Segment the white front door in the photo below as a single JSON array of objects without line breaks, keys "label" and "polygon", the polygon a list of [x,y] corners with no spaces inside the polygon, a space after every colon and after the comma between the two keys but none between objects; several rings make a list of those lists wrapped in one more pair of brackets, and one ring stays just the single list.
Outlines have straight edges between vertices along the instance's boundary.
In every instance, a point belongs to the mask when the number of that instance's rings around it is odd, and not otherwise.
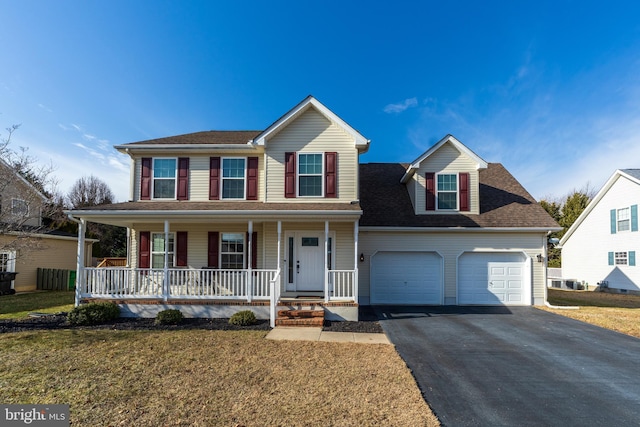
[{"label": "white front door", "polygon": [[319,232],[312,232],[310,233],[296,233],[296,249],[297,254],[295,266],[296,274],[296,291],[324,291],[324,270],[323,266],[324,258],[324,240],[323,233]]}]

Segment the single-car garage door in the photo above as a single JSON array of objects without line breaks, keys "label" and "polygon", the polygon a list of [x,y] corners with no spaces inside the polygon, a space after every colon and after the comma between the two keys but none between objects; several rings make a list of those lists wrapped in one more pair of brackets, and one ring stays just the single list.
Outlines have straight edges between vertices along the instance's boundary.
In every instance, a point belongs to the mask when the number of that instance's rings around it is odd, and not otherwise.
[{"label": "single-car garage door", "polygon": [[458,267],[458,305],[531,305],[530,261],[524,254],[520,253],[465,253],[459,258]]},{"label": "single-car garage door", "polygon": [[442,304],[442,263],[441,258],[437,253],[429,252],[378,252],[371,257],[371,304],[415,304],[438,305]]}]

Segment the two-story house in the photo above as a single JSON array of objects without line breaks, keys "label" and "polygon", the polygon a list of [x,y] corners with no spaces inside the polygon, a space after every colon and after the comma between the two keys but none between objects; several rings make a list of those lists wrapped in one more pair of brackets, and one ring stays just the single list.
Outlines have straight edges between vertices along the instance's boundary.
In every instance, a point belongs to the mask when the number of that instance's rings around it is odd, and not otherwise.
[{"label": "two-story house", "polygon": [[[2,159],[0,159],[0,272],[14,272],[18,273],[11,285],[11,292],[34,291],[37,286],[37,268],[76,270],[78,238],[74,235],[49,229],[42,224],[43,208],[49,199],[44,194]],[[85,244],[85,251],[91,261],[91,245],[96,240],[86,239]]]},{"label": "two-story house", "polygon": [[561,239],[560,244],[562,248],[562,274],[564,278],[584,281],[591,290],[603,287],[624,291],[640,291],[640,269],[636,265],[636,255],[640,249],[640,236],[638,225],[638,204],[640,204],[640,169],[617,169]]},{"label": "two-story house", "polygon": [[247,306],[262,317],[274,319],[277,304],[293,306],[302,301],[322,307],[330,319],[357,320],[359,304],[536,304],[544,302],[544,261],[547,233],[559,227],[502,166],[485,162],[450,135],[410,164],[359,164],[359,155],[368,150],[370,141],[310,95],[264,131],[209,131],[120,145],[115,148],[131,157],[131,201],[69,212],[81,221],[80,240],[87,221],[126,226],[130,235],[128,268],[84,269],[78,276],[78,301],[105,297],[121,303],[127,315],[151,316],[164,307],[179,307],[186,315],[224,317]]}]

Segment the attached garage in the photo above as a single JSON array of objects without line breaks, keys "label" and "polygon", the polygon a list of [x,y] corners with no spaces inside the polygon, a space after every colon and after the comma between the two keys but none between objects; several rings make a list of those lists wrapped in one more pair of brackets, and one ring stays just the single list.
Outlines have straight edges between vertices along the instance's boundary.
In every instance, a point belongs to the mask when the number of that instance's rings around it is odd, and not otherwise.
[{"label": "attached garage", "polygon": [[438,305],[442,304],[442,257],[436,252],[382,251],[374,254],[371,258],[371,304],[393,304]]},{"label": "attached garage", "polygon": [[531,305],[531,262],[529,257],[522,253],[480,253],[471,252],[460,255],[458,262],[458,305]]}]

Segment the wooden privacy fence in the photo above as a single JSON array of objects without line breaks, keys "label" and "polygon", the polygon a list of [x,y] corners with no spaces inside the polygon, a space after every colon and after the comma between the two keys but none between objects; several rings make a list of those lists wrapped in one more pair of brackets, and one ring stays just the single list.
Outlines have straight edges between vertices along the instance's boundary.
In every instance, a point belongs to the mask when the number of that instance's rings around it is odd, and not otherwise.
[{"label": "wooden privacy fence", "polygon": [[76,270],[37,268],[37,290],[70,290],[74,288],[76,275]]}]

